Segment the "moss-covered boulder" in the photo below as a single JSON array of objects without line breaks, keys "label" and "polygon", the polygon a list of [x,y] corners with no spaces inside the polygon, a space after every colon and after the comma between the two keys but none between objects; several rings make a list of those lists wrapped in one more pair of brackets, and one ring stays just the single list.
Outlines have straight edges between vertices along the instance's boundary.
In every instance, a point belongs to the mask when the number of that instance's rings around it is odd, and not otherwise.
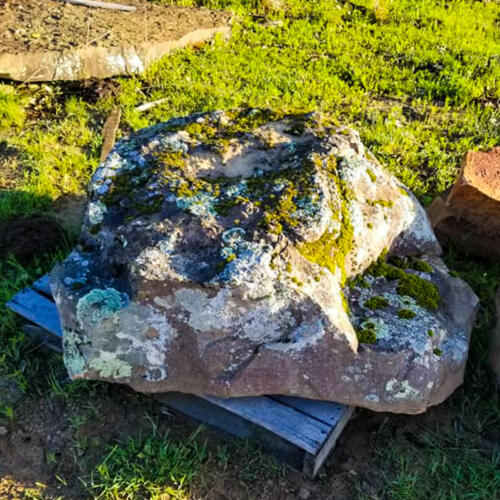
[{"label": "moss-covered boulder", "polygon": [[440,249],[421,206],[409,191],[366,151],[356,132],[338,126],[327,117],[315,114],[292,115],[264,110],[235,110],[176,119],[141,131],[120,142],[93,176],[87,213],[78,247],[52,274],[52,285],[64,329],[65,362],[71,377],[116,381],[145,392],[177,391],[224,396],[284,394],[337,401],[384,411],[416,413],[442,401],[461,383],[477,299],[465,283],[449,276],[439,257]]}]

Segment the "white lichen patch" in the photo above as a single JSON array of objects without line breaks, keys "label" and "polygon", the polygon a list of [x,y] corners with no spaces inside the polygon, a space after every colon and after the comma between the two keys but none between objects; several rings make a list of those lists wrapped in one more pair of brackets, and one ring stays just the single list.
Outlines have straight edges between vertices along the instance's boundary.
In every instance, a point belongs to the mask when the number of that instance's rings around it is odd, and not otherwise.
[{"label": "white lichen patch", "polygon": [[[54,80],[74,80],[76,75],[81,75],[83,66],[83,57],[80,51],[72,52],[61,51],[60,55],[58,58],[53,77]],[[29,75],[28,80],[29,78],[34,75]]]},{"label": "white lichen patch", "polygon": [[98,357],[91,359],[88,365],[88,370],[97,370],[102,378],[106,378],[121,379],[129,377],[132,375],[132,366],[121,359],[113,352],[100,351]]},{"label": "white lichen patch", "polygon": [[75,331],[68,329],[63,329],[63,343],[64,349],[63,353],[64,363],[71,378],[75,378],[84,373],[87,365],[86,360],[80,348],[86,343],[86,337],[80,335]]},{"label": "white lichen patch", "polygon": [[384,319],[375,317],[371,317],[366,320],[362,322],[360,326],[365,329],[370,328],[374,330],[376,335],[376,339],[380,341],[381,340],[391,340],[391,333],[389,328]]},{"label": "white lichen patch", "polygon": [[178,207],[189,212],[193,215],[201,217],[215,217],[216,213],[213,206],[214,204],[214,197],[206,193],[199,193],[193,196],[183,197],[178,197],[176,203]]},{"label": "white lichen patch", "polygon": [[385,390],[388,394],[388,396],[397,399],[410,399],[418,397],[420,395],[420,391],[414,387],[410,385],[409,380],[403,380],[401,381],[395,378],[392,378],[386,383]]},{"label": "white lichen patch", "polygon": [[272,255],[272,249],[264,242],[249,242],[244,239],[245,232],[240,228],[232,228],[223,233],[222,238],[225,245],[221,250],[221,256],[226,259],[233,258],[226,266],[222,272],[214,281],[221,279],[231,287],[245,287],[244,297],[253,300],[269,296],[275,292],[277,271],[271,267]]},{"label": "white lichen patch", "polygon": [[145,67],[144,62],[134,49],[125,50],[126,54],[126,58],[127,70],[128,73],[138,73],[144,71]]},{"label": "white lichen patch", "polygon": [[141,306],[134,304],[122,311],[119,316],[119,330],[116,335],[115,352],[120,359],[125,360],[135,366],[146,366],[148,374],[155,374],[156,380],[166,377],[168,365],[166,355],[172,342],[177,336],[177,332],[169,323],[161,311],[150,306]]},{"label": "white lichen patch", "polygon": [[87,213],[88,220],[91,225],[96,225],[102,223],[102,222],[107,211],[107,208],[105,204],[99,201],[89,203]]},{"label": "white lichen patch", "polygon": [[179,306],[189,313],[187,322],[194,330],[203,332],[213,329],[218,329],[222,330],[230,328],[234,323],[233,309],[236,307],[232,300],[230,289],[222,289],[215,297],[209,298],[202,290],[182,288],[174,292],[174,296]]},{"label": "white lichen patch", "polygon": [[187,279],[174,270],[171,265],[172,256],[168,253],[163,251],[161,247],[148,247],[143,250],[135,259],[131,266],[131,270],[133,274],[141,277],[147,280],[153,280],[160,281],[168,279],[175,279],[181,281]]},{"label": "white lichen patch", "polygon": [[126,61],[122,54],[117,54],[109,53],[106,57],[106,64],[114,74],[126,73],[127,69]]}]

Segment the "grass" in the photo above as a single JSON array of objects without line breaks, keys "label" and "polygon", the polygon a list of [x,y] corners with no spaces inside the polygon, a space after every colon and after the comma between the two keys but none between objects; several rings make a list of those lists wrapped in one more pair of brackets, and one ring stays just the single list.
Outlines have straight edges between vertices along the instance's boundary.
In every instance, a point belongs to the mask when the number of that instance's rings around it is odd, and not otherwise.
[{"label": "grass", "polygon": [[206,446],[198,443],[195,433],[182,442],[178,443],[172,442],[167,433],[161,435],[154,429],[150,435],[143,437],[129,437],[123,443],[117,444],[111,448],[106,456],[97,466],[91,480],[90,486],[96,499],[114,499],[127,500],[144,499],[159,500],[163,498],[182,499],[187,499],[187,489],[200,471],[201,466],[207,457]]},{"label": "grass", "polygon": [[[32,85],[0,84],[0,155],[6,150],[13,154],[8,166],[15,174],[15,189],[1,190],[6,171],[0,158],[0,221],[23,214],[55,212],[55,200],[64,195],[82,195],[98,160],[103,120],[114,106],[121,106],[123,116],[119,135],[179,115],[238,106],[273,107],[292,111],[319,110],[332,114],[340,122],[356,127],[374,155],[425,203],[454,183],[462,157],[468,149],[487,149],[500,143],[500,60],[500,4],[467,0],[308,0],[186,0],[178,1],[160,0],[156,3],[225,8],[236,13],[231,40],[218,39],[200,49],[185,49],[161,60],[141,75],[113,80],[120,92],[100,98],[82,86],[61,83]],[[448,252],[447,263],[472,285],[482,302],[472,341],[465,385],[442,406],[455,412],[464,432],[435,425],[422,429],[419,448],[405,447],[391,436],[378,448],[379,472],[385,479],[381,492],[390,498],[493,498],[499,486],[497,450],[484,448],[485,436],[500,425],[499,397],[487,372],[488,337],[493,323],[492,294],[500,282],[500,267]],[[200,477],[200,465],[206,456],[195,440],[173,446],[169,435],[154,433],[143,438],[132,438],[114,446],[93,473],[92,494],[104,498],[132,498],[136,495],[157,495],[160,490],[180,499]],[[67,383],[59,355],[41,357],[22,332],[18,321],[3,305],[18,290],[49,270],[68,251],[64,247],[58,255],[43,256],[23,267],[13,259],[0,259],[0,373],[31,396],[50,394],[67,402],[105,397],[106,390],[88,383]],[[144,113],[135,111],[137,104],[164,98],[163,104]],[[16,420],[16,412],[10,403],[0,401],[0,415]],[[260,476],[257,465],[241,472],[250,481]],[[159,474],[172,474],[164,484],[155,481]],[[224,450],[216,463],[224,471]]]},{"label": "grass", "polygon": [[444,410],[453,410],[454,417],[453,426],[441,425],[437,419],[423,426],[416,435],[412,436],[411,445],[407,442],[388,439],[382,434],[379,438],[378,453],[385,477],[385,492],[389,498],[406,499],[434,498],[439,499],[459,498],[476,499],[495,498],[500,487],[500,448],[494,444],[500,425],[500,398],[492,378],[488,373],[488,346],[494,320],[493,301],[495,292],[500,283],[500,264],[492,265],[469,259],[451,249],[446,257],[447,263],[459,276],[470,284],[481,301],[477,319],[472,335],[469,360],[464,384],[442,406]]},{"label": "grass", "polygon": [[468,448],[467,443],[451,438],[449,443],[444,448],[442,435],[436,438],[427,432],[422,436],[423,446],[427,449],[423,454],[412,450],[405,450],[404,454],[397,447],[391,446],[388,451],[397,470],[396,475],[387,479],[388,485],[386,492],[389,498],[410,499],[423,499],[430,498],[437,499],[464,498],[481,500],[488,498],[495,498],[500,486],[500,478],[498,472],[500,461],[499,453],[493,453],[489,450],[485,450],[489,458],[483,459],[480,455],[481,450]]}]

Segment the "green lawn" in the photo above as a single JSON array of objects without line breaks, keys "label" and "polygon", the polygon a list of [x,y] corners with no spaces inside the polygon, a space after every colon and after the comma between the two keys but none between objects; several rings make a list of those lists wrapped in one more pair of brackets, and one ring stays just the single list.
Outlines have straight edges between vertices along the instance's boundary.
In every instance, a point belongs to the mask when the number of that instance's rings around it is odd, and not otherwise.
[{"label": "green lawn", "polygon": [[[81,197],[98,161],[103,121],[113,107],[122,106],[122,121],[119,134],[190,112],[244,106],[302,110],[321,110],[358,129],[366,145],[384,165],[410,187],[425,205],[453,183],[466,150],[487,149],[500,143],[500,4],[494,1],[446,0],[188,0],[161,2],[229,9],[236,14],[231,40],[218,39],[198,50],[183,50],[162,60],[144,73],[132,78],[116,78],[109,84],[118,90],[100,97],[91,88],[72,84],[0,84],[0,222],[20,215],[57,213],[61,196]],[[482,303],[472,341],[466,383],[445,403],[415,423],[414,440],[400,439],[380,418],[380,428],[373,439],[373,462],[377,495],[389,498],[451,498],[490,499],[500,492],[500,401],[487,368],[488,337],[493,324],[492,295],[500,283],[500,264],[484,263],[451,250],[445,255],[448,265],[473,286]],[[181,443],[152,428],[148,435],[123,437],[120,442],[97,445],[95,460],[87,462],[74,455],[88,497],[115,498],[136,498],[142,490],[145,498],[167,492],[175,498],[188,497],[192,487],[207,494],[214,478],[235,472],[223,464],[242,456],[239,450],[210,449],[199,436]],[[47,270],[70,249],[64,247],[55,255],[40,255],[35,261],[22,265],[12,258],[0,258],[0,374],[19,385],[27,398],[57,398],[69,406],[108,397],[110,391],[93,385],[62,382],[64,372],[59,355],[43,356],[43,362],[20,331],[18,321],[3,305],[11,295]],[[251,498],[259,498],[258,478],[285,475],[263,457],[255,461],[256,474],[248,473]],[[19,425],[16,406],[0,399],[0,413],[9,426]],[[351,479],[352,488],[360,498],[370,497],[361,477]],[[166,99],[161,105],[141,114],[134,109],[137,105],[157,99]],[[328,475],[319,482],[329,491]],[[454,416],[443,424],[442,414]],[[77,229],[69,226],[70,235],[75,237]]]}]

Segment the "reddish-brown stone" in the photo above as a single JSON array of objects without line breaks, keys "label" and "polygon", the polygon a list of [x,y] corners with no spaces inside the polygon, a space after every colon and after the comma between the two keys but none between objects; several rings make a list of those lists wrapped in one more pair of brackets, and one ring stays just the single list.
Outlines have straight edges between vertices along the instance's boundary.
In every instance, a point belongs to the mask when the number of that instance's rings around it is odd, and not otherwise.
[{"label": "reddish-brown stone", "polygon": [[428,210],[431,222],[440,241],[445,244],[453,241],[457,243],[466,251],[488,258],[500,258],[500,146],[487,152],[480,152],[470,151],[465,158],[458,179],[452,189],[435,199]]},{"label": "reddish-brown stone", "polygon": [[[442,401],[462,383],[478,300],[466,282],[451,276],[439,256],[441,250],[424,211],[413,196],[366,151],[357,132],[330,126],[330,120],[317,114],[280,116],[265,110],[233,110],[179,118],[142,130],[119,142],[95,172],[89,190],[89,203],[78,246],[52,273],[51,287],[63,328],[64,359],[71,377],[124,383],[141,392],[153,393],[173,391],[231,397],[277,394],[335,401],[378,411],[417,414]],[[403,266],[388,273],[366,272],[387,250],[400,262],[406,257],[421,270]],[[373,309],[369,304],[382,298],[385,307]],[[344,279],[365,276],[344,287]],[[280,232],[268,225],[283,220]],[[404,309],[412,318],[400,316]]]}]

